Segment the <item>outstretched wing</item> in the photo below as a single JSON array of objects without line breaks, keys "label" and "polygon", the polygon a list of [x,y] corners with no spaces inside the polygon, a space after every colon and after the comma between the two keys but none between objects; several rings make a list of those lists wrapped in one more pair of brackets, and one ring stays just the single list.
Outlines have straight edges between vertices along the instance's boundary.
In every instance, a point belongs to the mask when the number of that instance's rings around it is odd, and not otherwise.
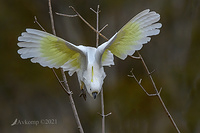
[{"label": "outstretched wing", "polygon": [[159,34],[160,30],[158,29],[162,27],[162,24],[160,23],[155,23],[160,20],[160,15],[157,13],[148,9],[146,9],[138,14],[133,18],[124,26],[110,39],[109,40],[98,47],[99,51],[102,51],[102,62],[103,64],[103,59],[105,60],[107,60],[103,58],[104,56],[105,58],[108,53],[107,50],[111,51],[111,53],[123,60],[129,55],[132,55],[136,50],[140,50],[144,44],[150,41],[151,38],[149,36],[155,35]]},{"label": "outstretched wing", "polygon": [[70,76],[71,75],[81,67],[81,55],[83,59],[84,57],[84,53],[79,46],[76,46],[71,43],[64,40],[51,34],[39,30],[33,29],[26,29],[26,32],[23,32],[19,38],[18,36],[18,40],[19,42],[17,45],[22,48],[18,50],[19,55],[20,54],[22,59],[32,58],[30,62],[37,63],[38,63],[43,66],[47,66],[51,68],[58,68],[60,67],[64,69],[64,71],[69,71]]}]

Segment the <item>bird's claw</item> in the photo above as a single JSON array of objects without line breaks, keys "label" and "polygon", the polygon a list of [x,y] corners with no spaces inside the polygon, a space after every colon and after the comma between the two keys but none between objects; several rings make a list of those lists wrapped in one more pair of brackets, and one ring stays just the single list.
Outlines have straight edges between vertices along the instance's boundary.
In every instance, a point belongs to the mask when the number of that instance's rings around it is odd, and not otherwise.
[{"label": "bird's claw", "polygon": [[79,97],[83,97],[86,102],[86,97],[87,99],[86,94],[86,93],[84,89],[81,89],[81,93],[80,93]]}]

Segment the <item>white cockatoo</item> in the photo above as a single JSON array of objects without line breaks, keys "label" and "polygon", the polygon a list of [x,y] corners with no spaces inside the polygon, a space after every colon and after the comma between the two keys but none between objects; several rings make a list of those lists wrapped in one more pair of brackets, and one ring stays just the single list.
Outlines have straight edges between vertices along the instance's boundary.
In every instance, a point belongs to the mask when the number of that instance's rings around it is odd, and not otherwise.
[{"label": "white cockatoo", "polygon": [[77,74],[80,87],[82,91],[85,86],[88,93],[95,99],[101,90],[106,75],[104,71],[104,66],[109,66],[114,65],[114,61],[113,55],[114,55],[123,60],[129,55],[133,55],[135,51],[140,50],[144,44],[150,41],[150,36],[159,34],[162,23],[157,23],[160,19],[160,15],[157,13],[148,9],[146,9],[138,14],[134,17],[113,36],[107,41],[96,48],[95,47],[83,46],[81,45],[77,46],[65,40],[53,35],[46,32],[34,29],[29,29],[29,28],[18,37],[18,47],[23,47],[17,51],[21,56],[22,59],[32,58],[31,62],[35,63],[39,63],[42,67],[57,68],[63,68],[64,71],[68,71],[70,77],[75,71]]}]

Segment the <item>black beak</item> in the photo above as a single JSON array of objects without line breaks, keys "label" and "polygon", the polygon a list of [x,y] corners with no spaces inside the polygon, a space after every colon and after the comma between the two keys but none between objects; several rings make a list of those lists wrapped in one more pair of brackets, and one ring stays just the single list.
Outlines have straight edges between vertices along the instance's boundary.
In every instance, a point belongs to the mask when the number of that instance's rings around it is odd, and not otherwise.
[{"label": "black beak", "polygon": [[97,93],[98,92],[93,92],[92,94],[94,99],[96,99]]}]

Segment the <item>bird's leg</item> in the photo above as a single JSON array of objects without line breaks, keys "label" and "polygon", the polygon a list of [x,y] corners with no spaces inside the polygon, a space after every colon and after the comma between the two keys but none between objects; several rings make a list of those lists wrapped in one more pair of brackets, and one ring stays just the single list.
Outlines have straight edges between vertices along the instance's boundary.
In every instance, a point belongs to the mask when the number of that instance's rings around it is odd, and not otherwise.
[{"label": "bird's leg", "polygon": [[82,95],[85,101],[86,101],[87,96],[86,98],[86,92],[84,88],[80,90],[82,91],[81,92],[79,96],[82,97]]},{"label": "bird's leg", "polygon": [[81,92],[79,96],[82,97],[82,95],[84,99],[86,102],[86,97],[87,99],[86,95],[86,91],[85,86],[83,81],[81,81],[81,85],[80,86]]}]

